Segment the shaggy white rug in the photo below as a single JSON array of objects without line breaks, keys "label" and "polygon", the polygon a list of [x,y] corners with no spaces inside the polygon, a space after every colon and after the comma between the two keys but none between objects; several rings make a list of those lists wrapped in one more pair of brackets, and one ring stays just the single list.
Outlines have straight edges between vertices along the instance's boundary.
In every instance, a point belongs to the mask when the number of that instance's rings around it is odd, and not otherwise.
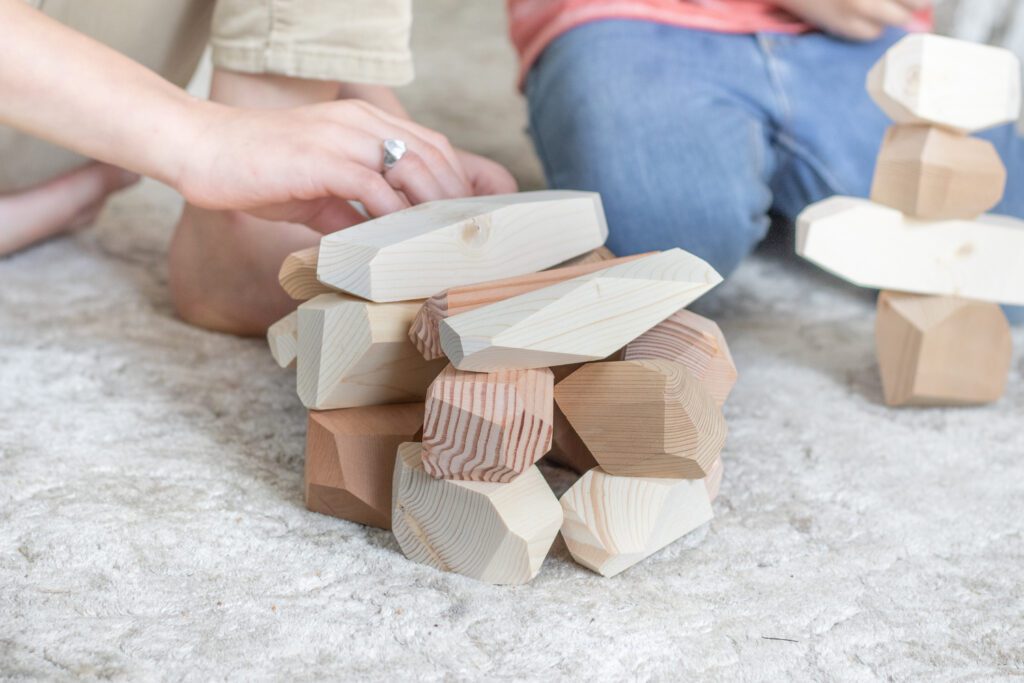
[{"label": "shaggy white rug", "polygon": [[[237,339],[190,328],[171,316],[163,256],[179,203],[170,192],[149,182],[117,199],[93,229],[0,262],[0,679],[342,679],[349,680],[580,679],[850,680],[1015,678],[1024,674],[1024,495],[1024,379],[1017,356],[1006,398],[994,406],[974,409],[891,410],[882,406],[873,352],[873,296],[843,285],[791,256],[785,242],[768,248],[697,308],[722,323],[743,376],[726,408],[730,428],[724,482],[712,524],[612,580],[576,567],[558,540],[540,575],[530,586],[490,587],[408,562],[389,534],[305,511],[300,491],[305,421],[290,372],[275,368],[262,341]],[[469,129],[450,125],[455,138],[498,154],[528,178],[534,167],[514,116]],[[485,112],[520,105],[459,84],[453,68],[450,82]],[[495,29],[494,11],[474,8],[460,31]],[[420,111],[439,81],[427,80],[409,98]],[[559,491],[571,481],[567,473],[547,470]]]}]

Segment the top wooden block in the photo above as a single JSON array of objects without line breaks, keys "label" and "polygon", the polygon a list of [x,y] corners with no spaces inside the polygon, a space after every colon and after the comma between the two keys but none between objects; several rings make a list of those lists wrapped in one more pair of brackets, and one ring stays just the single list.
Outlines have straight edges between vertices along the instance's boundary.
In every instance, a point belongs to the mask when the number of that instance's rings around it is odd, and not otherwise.
[{"label": "top wooden block", "polygon": [[322,237],[316,275],[323,283],[378,303],[422,299],[451,287],[535,272],[555,265],[603,245],[609,232],[598,193],[569,191],[542,191],[429,202]]},{"label": "top wooden block", "polygon": [[890,48],[868,74],[867,91],[884,112],[898,123],[928,123],[964,132],[971,132],[1018,120],[1021,105],[1020,64],[1016,56],[1008,50],[929,34],[913,34],[903,39]]}]

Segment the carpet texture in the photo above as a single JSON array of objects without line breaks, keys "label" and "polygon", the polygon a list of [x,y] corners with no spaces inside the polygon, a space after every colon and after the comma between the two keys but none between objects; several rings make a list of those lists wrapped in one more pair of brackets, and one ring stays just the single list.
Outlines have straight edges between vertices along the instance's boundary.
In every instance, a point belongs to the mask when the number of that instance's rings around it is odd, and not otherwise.
[{"label": "carpet texture", "polygon": [[[171,192],[148,182],[113,201],[94,228],[0,261],[0,679],[464,680],[471,679],[667,679],[748,680],[1009,679],[1024,676],[1024,495],[1024,379],[1018,352],[1005,399],[984,409],[885,409],[873,354],[873,298],[797,261],[785,236],[766,248],[696,308],[719,321],[731,344],[742,378],[725,409],[730,428],[722,490],[711,524],[610,581],[574,565],[559,539],[534,583],[515,588],[487,586],[410,563],[389,534],[305,511],[301,494],[305,418],[290,373],[274,366],[262,341],[237,339],[193,329],[173,318],[166,289],[165,249],[181,204]],[[504,46],[498,3],[439,3],[429,10],[431,32],[419,31],[421,81],[404,96],[422,118],[464,144],[506,160],[529,187],[540,181],[522,126],[521,105],[507,89],[514,69]],[[572,482],[567,472],[545,469],[559,492]]]}]

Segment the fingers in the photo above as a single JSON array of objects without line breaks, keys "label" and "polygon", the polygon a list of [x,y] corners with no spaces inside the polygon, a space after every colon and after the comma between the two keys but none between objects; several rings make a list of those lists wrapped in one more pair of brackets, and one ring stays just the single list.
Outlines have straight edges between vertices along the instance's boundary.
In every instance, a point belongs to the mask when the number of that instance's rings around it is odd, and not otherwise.
[{"label": "fingers", "polygon": [[416,204],[450,197],[430,168],[416,152],[408,151],[392,168],[385,171],[384,178],[390,186],[404,194],[412,204]]},{"label": "fingers", "polygon": [[459,152],[460,158],[464,167],[469,175],[474,195],[485,195],[514,193],[519,189],[516,180],[502,165],[484,157],[466,152]]},{"label": "fingers", "polygon": [[358,200],[362,203],[369,215],[376,217],[385,215],[409,207],[409,202],[402,198],[394,188],[379,173],[360,166],[349,164],[339,168],[339,172],[331,176],[326,183],[326,188],[333,197]]},{"label": "fingers", "polygon": [[909,3],[905,3],[900,0],[883,0],[873,3],[869,14],[865,18],[877,25],[880,32],[886,26],[900,26],[909,23],[913,16],[915,9]]}]

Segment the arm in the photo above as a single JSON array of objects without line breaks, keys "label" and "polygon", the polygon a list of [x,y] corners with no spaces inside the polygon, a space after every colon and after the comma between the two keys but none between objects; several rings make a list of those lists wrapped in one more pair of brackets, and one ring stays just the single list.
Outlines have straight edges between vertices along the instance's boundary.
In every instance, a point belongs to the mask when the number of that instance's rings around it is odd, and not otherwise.
[{"label": "arm", "polygon": [[815,26],[825,31],[848,39],[864,41],[873,40],[879,37],[887,26],[900,26],[908,24],[916,12],[929,6],[931,0],[776,0],[775,4]]}]

